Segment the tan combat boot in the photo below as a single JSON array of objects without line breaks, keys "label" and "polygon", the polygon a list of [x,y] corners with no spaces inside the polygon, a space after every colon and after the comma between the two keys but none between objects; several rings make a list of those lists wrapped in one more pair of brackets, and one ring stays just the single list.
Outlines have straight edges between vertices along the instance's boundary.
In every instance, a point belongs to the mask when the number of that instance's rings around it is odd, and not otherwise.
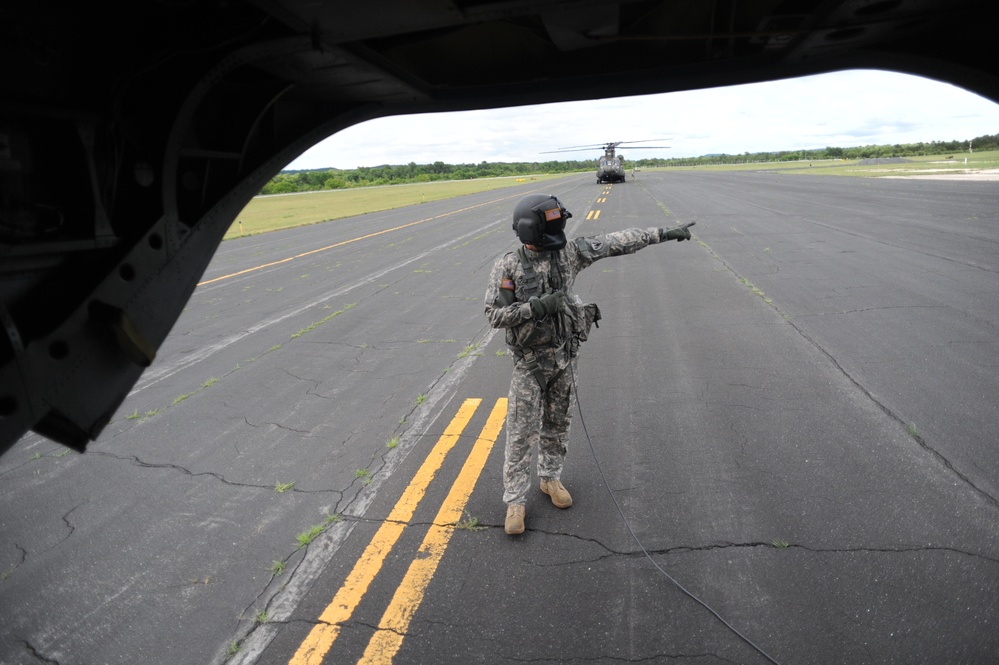
[{"label": "tan combat boot", "polygon": [[555,479],[542,479],[540,485],[541,491],[550,496],[553,504],[557,507],[563,509],[572,506],[572,497],[559,480]]},{"label": "tan combat boot", "polygon": [[507,510],[505,524],[505,532],[511,535],[515,535],[523,533],[525,529],[525,504],[509,504]]}]

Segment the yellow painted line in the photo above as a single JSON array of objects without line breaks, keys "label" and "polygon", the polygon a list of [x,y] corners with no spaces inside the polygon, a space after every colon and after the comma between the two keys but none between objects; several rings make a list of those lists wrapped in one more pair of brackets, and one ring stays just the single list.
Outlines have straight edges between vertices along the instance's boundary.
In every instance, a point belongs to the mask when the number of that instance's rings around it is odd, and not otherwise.
[{"label": "yellow painted line", "polygon": [[593,215],[593,210],[589,211],[585,219],[588,220],[592,219]]},{"label": "yellow painted line", "polygon": [[596,210],[595,212],[594,210],[593,219],[595,220],[599,218],[601,212],[600,210]]},{"label": "yellow painted line", "polygon": [[596,201],[596,202],[601,203],[606,202],[606,198],[605,197],[603,198],[598,198]]},{"label": "yellow painted line", "polygon": [[380,570],[384,561],[399,538],[447,454],[454,446],[482,400],[476,399],[466,399],[417,472],[386,520],[378,530],[331,602],[319,617],[318,621],[290,660],[289,665],[319,665],[340,633],[341,624],[348,620],[364,596],[369,586]]},{"label": "yellow painted line", "polygon": [[442,505],[405,577],[395,593],[364,653],[358,663],[365,665],[383,665],[391,663],[400,648],[411,621],[422,601],[426,590],[448,545],[487,459],[504,423],[507,406],[507,398],[500,398],[494,407],[479,437],[475,443],[459,475]]},{"label": "yellow painted line", "polygon": [[449,212],[444,214],[415,221],[392,228],[386,229],[305,252],[289,257],[204,281],[196,285],[201,286],[228,279],[277,265],[290,262],[294,260],[336,248],[356,242],[431,221],[466,212],[473,209],[517,197],[523,197],[524,193],[504,197]]}]

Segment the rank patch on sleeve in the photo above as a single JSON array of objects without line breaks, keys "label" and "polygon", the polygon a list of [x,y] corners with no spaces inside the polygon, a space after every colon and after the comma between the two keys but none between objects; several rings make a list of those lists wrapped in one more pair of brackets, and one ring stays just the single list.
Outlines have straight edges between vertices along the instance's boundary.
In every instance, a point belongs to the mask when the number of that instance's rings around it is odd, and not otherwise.
[{"label": "rank patch on sleeve", "polygon": [[515,290],[515,286],[513,280],[509,279],[501,279],[501,288],[504,289],[511,290],[511,291]]}]

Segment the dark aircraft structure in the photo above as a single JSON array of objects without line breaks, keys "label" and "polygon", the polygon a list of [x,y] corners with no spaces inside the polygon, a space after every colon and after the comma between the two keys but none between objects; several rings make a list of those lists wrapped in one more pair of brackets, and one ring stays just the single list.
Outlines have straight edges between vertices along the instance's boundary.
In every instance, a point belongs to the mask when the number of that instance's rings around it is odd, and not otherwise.
[{"label": "dark aircraft structure", "polygon": [[999,102],[999,61],[993,55],[999,4],[968,0],[465,0],[385,0],[363,3],[285,0],[71,3],[38,0],[3,3],[0,13],[3,82],[0,115],[0,453],[30,430],[80,451],[100,434],[168,335],[235,216],[272,176],[315,143],[353,124],[380,116],[479,109],[670,92],[764,81],[856,68],[892,70],[942,80]]},{"label": "dark aircraft structure", "polygon": [[[596,174],[597,184],[610,183],[622,183],[626,181],[626,176],[624,162],[624,157],[616,152],[619,145],[627,144],[643,143],[648,141],[623,141],[604,144],[585,146],[576,146],[563,148],[553,151],[546,151],[546,153],[601,149],[605,152],[599,159]],[[643,146],[642,149],[668,149],[668,146]],[[651,139],[656,142],[659,139]]]}]

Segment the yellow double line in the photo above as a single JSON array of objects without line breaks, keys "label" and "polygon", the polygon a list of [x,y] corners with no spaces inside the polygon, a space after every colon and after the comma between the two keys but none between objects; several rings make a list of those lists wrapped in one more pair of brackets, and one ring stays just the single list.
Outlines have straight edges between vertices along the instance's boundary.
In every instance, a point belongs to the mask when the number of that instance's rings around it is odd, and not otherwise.
[{"label": "yellow double line", "polygon": [[[500,398],[495,404],[461,471],[439,510],[402,582],[396,591],[359,663],[390,663],[401,646],[404,636],[443,555],[453,532],[503,425],[507,406],[507,398]],[[350,618],[415,512],[429,485],[472,417],[482,399],[466,399],[417,472],[386,520],[378,530],[331,602],[320,615],[317,623],[300,646],[288,665],[319,665],[339,635],[342,624]]]}]

